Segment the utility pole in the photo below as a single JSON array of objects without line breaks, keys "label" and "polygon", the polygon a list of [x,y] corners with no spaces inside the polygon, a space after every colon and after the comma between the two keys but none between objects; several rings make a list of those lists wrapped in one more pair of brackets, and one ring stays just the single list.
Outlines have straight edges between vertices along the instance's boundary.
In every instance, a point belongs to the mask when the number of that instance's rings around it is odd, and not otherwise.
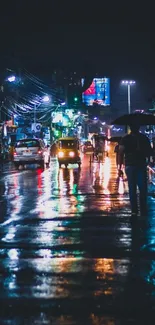
[{"label": "utility pole", "polygon": [[130,89],[131,85],[129,83],[128,85],[128,114],[132,113],[131,112],[131,100]]},{"label": "utility pole", "polygon": [[128,88],[127,87],[128,91],[128,114],[132,113],[131,112],[131,88],[130,90],[131,86],[135,85],[135,81],[131,80],[124,80],[123,79],[122,84],[127,86]]},{"label": "utility pole", "polygon": [[34,104],[34,126],[36,123],[36,104]]}]

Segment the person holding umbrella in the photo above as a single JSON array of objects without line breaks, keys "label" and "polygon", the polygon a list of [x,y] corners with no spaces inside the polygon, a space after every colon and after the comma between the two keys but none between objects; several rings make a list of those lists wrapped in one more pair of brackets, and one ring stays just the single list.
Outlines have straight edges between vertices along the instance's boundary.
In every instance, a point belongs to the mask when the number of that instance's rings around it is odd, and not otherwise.
[{"label": "person holding umbrella", "polygon": [[125,158],[125,171],[127,176],[129,191],[129,195],[131,207],[132,216],[138,215],[138,205],[137,186],[139,190],[139,198],[140,212],[141,218],[146,217],[147,213],[147,163],[152,153],[152,150],[149,139],[146,136],[139,132],[140,127],[140,123],[136,120],[133,119],[129,124],[131,132],[123,137],[122,138],[119,145],[119,159],[121,162],[124,156]]}]

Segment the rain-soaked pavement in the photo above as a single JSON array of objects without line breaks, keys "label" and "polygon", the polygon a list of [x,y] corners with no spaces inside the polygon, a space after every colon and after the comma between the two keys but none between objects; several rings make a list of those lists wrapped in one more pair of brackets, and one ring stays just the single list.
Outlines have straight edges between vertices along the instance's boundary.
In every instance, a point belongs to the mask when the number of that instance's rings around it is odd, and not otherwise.
[{"label": "rain-soaked pavement", "polygon": [[84,324],[96,325],[133,324],[155,324],[155,191],[155,186],[150,184],[148,197],[149,207],[148,226],[141,223],[131,223],[127,182],[117,179],[114,156],[111,149],[109,157],[106,157],[103,165],[95,162],[90,165],[88,156],[82,158],[82,167],[80,171],[75,166],[71,166],[67,169],[58,169],[57,161],[53,158],[49,169],[42,170],[34,167],[19,170],[15,170],[11,162],[6,164],[0,174],[0,325],[7,324],[55,324],[59,325]]}]

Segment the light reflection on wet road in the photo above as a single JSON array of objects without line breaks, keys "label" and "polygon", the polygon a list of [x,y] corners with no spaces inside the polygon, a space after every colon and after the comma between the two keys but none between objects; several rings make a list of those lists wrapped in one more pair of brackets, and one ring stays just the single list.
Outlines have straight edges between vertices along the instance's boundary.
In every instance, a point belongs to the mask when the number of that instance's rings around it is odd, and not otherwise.
[{"label": "light reflection on wet road", "polygon": [[4,166],[0,179],[0,289],[0,301],[1,305],[0,318],[0,324],[18,324],[109,324],[126,324],[123,319],[139,317],[144,317],[143,311],[153,316],[155,303],[155,279],[155,233],[154,188],[149,187],[149,227],[142,227],[131,224],[127,183],[118,178],[111,150],[109,157],[106,157],[103,165],[96,162],[89,165],[89,158],[84,155],[81,171],[72,165],[67,169],[58,169],[57,160],[52,160],[50,168],[43,171],[34,167],[16,171],[11,163]]}]

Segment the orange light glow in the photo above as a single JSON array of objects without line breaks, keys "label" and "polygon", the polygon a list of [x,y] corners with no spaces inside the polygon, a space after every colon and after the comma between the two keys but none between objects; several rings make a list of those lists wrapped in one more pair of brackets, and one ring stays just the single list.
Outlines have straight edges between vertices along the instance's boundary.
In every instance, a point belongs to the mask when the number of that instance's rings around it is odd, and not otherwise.
[{"label": "orange light glow", "polygon": [[121,195],[125,194],[124,193],[124,182],[122,177],[120,177],[119,180],[118,193]]},{"label": "orange light glow", "polygon": [[106,156],[105,161],[103,165],[103,171],[104,175],[103,186],[105,190],[109,187],[108,186],[110,178],[110,167],[111,167],[110,163],[110,159],[107,157]]},{"label": "orange light glow", "polygon": [[59,152],[58,155],[59,159],[60,158],[64,157],[64,152]]}]

